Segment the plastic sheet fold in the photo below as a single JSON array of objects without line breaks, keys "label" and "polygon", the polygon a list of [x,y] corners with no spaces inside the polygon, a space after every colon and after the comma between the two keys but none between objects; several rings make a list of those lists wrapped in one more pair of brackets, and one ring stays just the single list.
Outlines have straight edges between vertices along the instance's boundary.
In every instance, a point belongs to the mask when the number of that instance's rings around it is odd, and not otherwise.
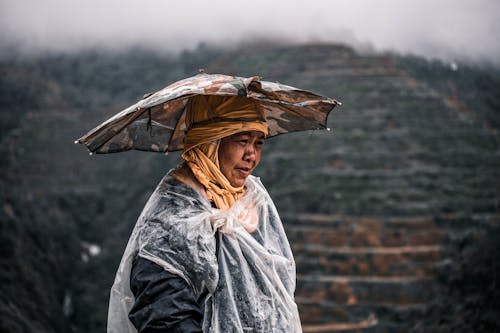
[{"label": "plastic sheet fold", "polygon": [[[170,272],[179,275],[191,286],[200,303],[204,304],[204,316],[203,331],[212,333],[235,332],[284,332],[288,333],[301,332],[300,318],[294,298],[295,284],[295,266],[290,247],[277,211],[269,195],[257,177],[249,176],[245,184],[246,194],[227,211],[212,208],[208,201],[195,190],[167,174],[149,199],[135,226],[123,256],[111,291],[108,318],[108,333],[137,333],[128,319],[128,313],[134,303],[134,297],[130,290],[130,272],[133,259],[138,255],[154,262]],[[243,226],[249,219],[258,219],[258,228],[250,234]]]}]

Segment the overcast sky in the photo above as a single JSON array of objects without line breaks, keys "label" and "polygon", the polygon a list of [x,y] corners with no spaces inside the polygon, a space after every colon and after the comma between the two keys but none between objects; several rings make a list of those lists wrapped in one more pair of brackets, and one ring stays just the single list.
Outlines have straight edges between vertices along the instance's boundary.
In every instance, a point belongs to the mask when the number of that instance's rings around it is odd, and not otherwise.
[{"label": "overcast sky", "polygon": [[151,46],[175,52],[187,48],[193,48],[200,42],[211,44],[232,45],[241,41],[259,38],[281,38],[294,42],[318,41],[369,44],[376,50],[389,50],[459,61],[465,60],[486,61],[500,65],[500,0],[302,0],[205,1],[181,0],[0,0],[0,48],[4,51],[15,45],[25,51],[73,51],[90,47],[106,47],[112,49],[134,46]]}]

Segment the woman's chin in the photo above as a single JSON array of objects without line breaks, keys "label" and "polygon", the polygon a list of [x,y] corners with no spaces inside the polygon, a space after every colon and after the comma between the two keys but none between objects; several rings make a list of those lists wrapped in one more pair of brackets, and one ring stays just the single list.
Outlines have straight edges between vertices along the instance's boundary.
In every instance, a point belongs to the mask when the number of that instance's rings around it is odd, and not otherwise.
[{"label": "woman's chin", "polygon": [[232,179],[230,182],[233,187],[242,187],[244,184],[247,177],[242,178]]}]

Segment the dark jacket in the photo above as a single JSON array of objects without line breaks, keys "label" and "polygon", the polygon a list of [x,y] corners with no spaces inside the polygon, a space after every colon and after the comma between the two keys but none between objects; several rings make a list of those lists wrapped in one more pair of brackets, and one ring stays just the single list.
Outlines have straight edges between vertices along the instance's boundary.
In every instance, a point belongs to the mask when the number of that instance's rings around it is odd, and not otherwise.
[{"label": "dark jacket", "polygon": [[129,313],[129,318],[136,328],[139,333],[164,333],[168,332],[177,333],[202,333],[203,309],[198,303],[191,287],[180,277],[167,271],[162,267],[149,260],[140,257],[136,257],[133,263],[131,272],[130,285],[131,290],[135,297],[135,302],[133,307]]}]

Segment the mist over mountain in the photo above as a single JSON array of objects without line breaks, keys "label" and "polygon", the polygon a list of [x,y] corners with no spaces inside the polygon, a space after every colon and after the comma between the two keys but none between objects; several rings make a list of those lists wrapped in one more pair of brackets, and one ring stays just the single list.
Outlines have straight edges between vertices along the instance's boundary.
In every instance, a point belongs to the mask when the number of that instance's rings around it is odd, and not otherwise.
[{"label": "mist over mountain", "polygon": [[500,45],[497,41],[500,31],[500,2],[493,0],[444,0],[436,1],[428,0],[412,1],[382,0],[376,2],[343,0],[337,1],[317,0],[305,2],[298,0],[280,0],[271,2],[260,0],[240,6],[230,1],[205,2],[192,0],[163,2],[154,0],[136,1],[65,1],[59,0],[33,1],[3,0],[0,5],[0,51],[4,56],[14,49],[23,54],[38,54],[48,52],[77,52],[90,49],[124,50],[131,47],[144,47],[178,55],[183,50],[193,50],[200,44],[205,44],[228,47],[265,38],[298,44],[319,42],[348,44],[355,47],[368,45],[378,52],[392,51],[405,55],[410,54],[451,62],[462,62],[479,65],[500,66]]},{"label": "mist over mountain", "polygon": [[257,75],[336,98],[344,104],[332,112],[327,123],[332,131],[295,133],[267,140],[262,161],[255,173],[260,176],[278,207],[296,259],[298,274],[296,297],[305,331],[338,331],[338,327],[351,327],[354,332],[492,332],[499,329],[499,294],[500,181],[500,74],[472,66],[390,53],[361,53],[346,45],[322,43],[296,44],[254,43],[228,49],[205,45],[175,55],[144,49],[58,53],[0,60],[0,294],[0,332],[104,332],[109,291],[125,244],[146,200],[165,173],[180,161],[180,156],[138,152],[89,156],[83,147],[72,141],[144,95],[179,79],[196,74],[201,67],[208,73],[227,73],[243,76]]}]

